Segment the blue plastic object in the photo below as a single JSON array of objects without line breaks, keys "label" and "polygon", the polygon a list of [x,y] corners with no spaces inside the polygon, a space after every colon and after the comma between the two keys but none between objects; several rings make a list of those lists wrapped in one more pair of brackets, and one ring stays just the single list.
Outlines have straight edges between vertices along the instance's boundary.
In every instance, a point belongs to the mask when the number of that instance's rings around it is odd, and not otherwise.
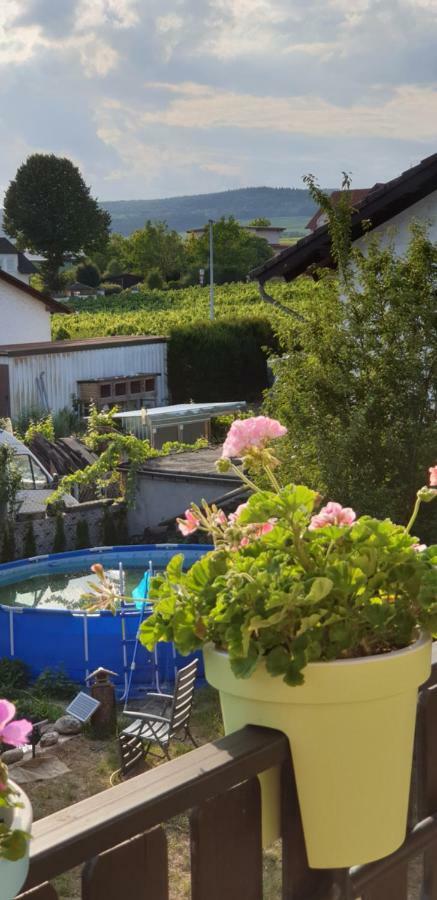
[{"label": "blue plastic object", "polygon": [[150,584],[150,580],[151,574],[149,569],[144,574],[142,579],[132,592],[132,596],[135,601],[137,601],[135,605],[138,609],[141,607],[143,602],[148,598]]},{"label": "blue plastic object", "polygon": [[[91,615],[80,611],[0,605],[0,657],[19,658],[30,666],[33,677],[37,677],[45,668],[62,668],[68,676],[77,682],[83,682],[85,670],[92,671],[101,666],[118,673],[117,683],[123,684],[124,668],[121,635],[121,616],[104,611]],[[142,567],[145,559],[150,560],[154,570],[164,567],[176,553],[184,553],[186,569],[212,547],[205,545],[143,545],[97,548],[31,558],[0,565],[0,585],[12,584],[33,577],[46,576],[49,581],[51,573],[70,573],[87,571],[93,562],[99,561],[106,569],[117,568],[121,561],[125,569]],[[174,671],[193,657],[173,656],[172,644],[160,643],[157,650],[160,683],[174,682]],[[132,677],[135,683],[144,685],[154,680],[155,663],[153,655],[142,648],[140,664]],[[145,616],[151,615],[145,602],[136,601],[132,605],[132,610],[126,617],[126,638],[134,645],[143,607]],[[203,663],[200,659],[199,676],[203,676]]]}]

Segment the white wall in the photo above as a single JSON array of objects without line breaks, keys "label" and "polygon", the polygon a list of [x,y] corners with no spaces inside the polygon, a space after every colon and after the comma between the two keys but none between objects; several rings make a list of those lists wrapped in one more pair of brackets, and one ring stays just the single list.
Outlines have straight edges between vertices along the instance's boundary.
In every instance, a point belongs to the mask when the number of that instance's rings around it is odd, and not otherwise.
[{"label": "white wall", "polygon": [[0,279],[0,345],[51,341],[50,312],[46,309],[45,305],[24,292]]},{"label": "white wall", "polygon": [[192,477],[158,477],[143,473],[138,473],[135,506],[128,511],[128,527],[130,535],[142,535],[145,529],[156,529],[167,520],[183,514],[192,502],[199,503],[203,500],[211,502],[239,485],[236,480],[234,484],[230,479]]},{"label": "white wall", "polygon": [[[429,237],[432,242],[437,242],[437,190],[423,199],[414,204],[407,209],[395,216],[389,221],[375,228],[370,232],[370,236],[381,235],[381,242],[383,247],[392,242],[398,256],[402,256],[406,252],[410,239],[410,227],[413,221],[417,221],[429,226]],[[353,245],[365,251],[366,241],[366,236],[361,236]]]}]

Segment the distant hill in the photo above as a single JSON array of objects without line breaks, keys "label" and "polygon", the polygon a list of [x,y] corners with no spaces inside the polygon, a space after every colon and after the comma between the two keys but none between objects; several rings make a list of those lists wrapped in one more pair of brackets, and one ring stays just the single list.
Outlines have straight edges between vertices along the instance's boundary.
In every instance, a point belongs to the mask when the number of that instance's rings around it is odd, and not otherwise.
[{"label": "distant hill", "polygon": [[232,215],[241,222],[247,222],[258,216],[268,217],[274,224],[285,225],[290,234],[303,234],[306,223],[315,211],[316,207],[307,190],[290,188],[254,187],[207,194],[150,200],[102,201],[100,205],[110,213],[112,221],[112,230],[126,235],[143,226],[147,219],[165,221],[170,228],[181,232],[204,225],[209,220]]}]

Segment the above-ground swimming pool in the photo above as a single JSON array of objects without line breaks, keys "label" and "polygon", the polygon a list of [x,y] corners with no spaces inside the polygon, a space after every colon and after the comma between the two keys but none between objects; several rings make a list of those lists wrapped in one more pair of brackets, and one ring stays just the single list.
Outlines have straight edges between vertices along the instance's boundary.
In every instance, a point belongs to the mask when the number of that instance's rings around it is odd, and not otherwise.
[{"label": "above-ground swimming pool", "polygon": [[91,671],[101,665],[117,673],[115,681],[123,692],[130,678],[133,690],[139,685],[153,689],[174,680],[175,670],[193,657],[181,657],[170,644],[159,644],[154,654],[148,653],[140,644],[136,650],[135,667],[131,669],[135,640],[142,615],[150,614],[146,606],[144,610],[130,604],[114,616],[111,612],[86,613],[78,605],[89,581],[96,581],[89,568],[97,561],[107,570],[118,570],[121,563],[125,578],[125,595],[129,597],[151,563],[153,571],[161,570],[176,553],[183,552],[187,569],[211,547],[204,545],[172,545],[144,545],[98,548],[31,558],[0,565],[0,657],[18,658],[28,664],[34,677],[46,668],[61,669],[74,681],[83,683]]}]

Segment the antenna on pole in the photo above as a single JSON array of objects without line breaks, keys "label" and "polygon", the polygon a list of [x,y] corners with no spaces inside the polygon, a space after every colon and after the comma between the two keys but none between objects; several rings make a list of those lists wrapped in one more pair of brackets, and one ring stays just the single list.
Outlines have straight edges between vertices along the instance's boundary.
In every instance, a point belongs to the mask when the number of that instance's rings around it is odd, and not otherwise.
[{"label": "antenna on pole", "polygon": [[214,318],[214,257],[213,234],[213,220],[209,220],[209,263],[210,285],[210,319],[213,320]]}]

